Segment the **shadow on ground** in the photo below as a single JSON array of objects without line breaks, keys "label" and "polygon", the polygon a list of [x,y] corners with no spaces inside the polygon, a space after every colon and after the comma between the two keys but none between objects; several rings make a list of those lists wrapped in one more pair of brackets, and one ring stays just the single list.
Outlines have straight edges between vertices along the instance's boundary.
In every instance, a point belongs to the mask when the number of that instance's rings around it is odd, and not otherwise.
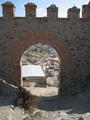
[{"label": "shadow on ground", "polygon": [[83,93],[78,93],[77,95],[71,96],[63,96],[59,97],[61,96],[46,97],[39,97],[38,100],[38,107],[40,110],[53,111],[59,110],[63,110],[70,111],[66,113],[70,114],[72,113],[83,114],[89,112],[90,114],[90,91],[88,90]]},{"label": "shadow on ground", "polygon": [[[84,114],[89,112],[90,114],[90,88],[88,89],[83,93],[78,93],[77,95],[71,96],[59,96],[45,97],[39,96],[38,99],[38,109],[48,111],[52,111],[63,110],[68,111],[67,114],[75,113],[76,114]],[[0,91],[0,106],[8,106],[14,104],[14,102],[17,96],[16,94],[17,92],[17,88],[16,88],[11,85],[0,80],[0,89],[2,85],[3,86],[1,91],[1,88]],[[3,93],[2,95],[2,91],[4,91]]]},{"label": "shadow on ground", "polygon": [[16,87],[10,84],[9,84],[3,80],[1,78],[0,80],[0,106],[8,106],[14,104],[14,102],[16,98],[18,90]]}]

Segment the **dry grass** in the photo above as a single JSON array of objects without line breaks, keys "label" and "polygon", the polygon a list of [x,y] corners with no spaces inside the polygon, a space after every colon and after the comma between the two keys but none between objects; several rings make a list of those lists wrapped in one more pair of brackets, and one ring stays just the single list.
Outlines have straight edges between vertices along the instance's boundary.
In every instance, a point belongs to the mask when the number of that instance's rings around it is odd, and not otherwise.
[{"label": "dry grass", "polygon": [[30,94],[30,92],[25,89],[21,87],[19,87],[19,91],[17,96],[16,103],[17,105],[25,109],[25,111],[27,111],[29,113],[33,113],[35,108],[37,107],[37,97]]}]

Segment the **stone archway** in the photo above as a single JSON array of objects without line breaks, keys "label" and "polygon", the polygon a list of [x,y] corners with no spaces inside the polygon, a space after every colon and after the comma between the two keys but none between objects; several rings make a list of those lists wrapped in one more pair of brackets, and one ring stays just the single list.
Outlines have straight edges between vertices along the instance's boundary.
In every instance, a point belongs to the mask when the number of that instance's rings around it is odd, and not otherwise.
[{"label": "stone archway", "polygon": [[[13,46],[9,55],[9,67],[11,68],[12,74],[11,72],[13,82],[18,86],[22,85],[21,84],[21,72],[20,63],[21,57],[24,52],[29,46],[40,43],[47,44],[49,45],[56,50],[60,58],[61,63],[60,64],[62,68],[66,68],[72,66],[72,56],[68,47],[64,41],[62,40],[54,34],[49,32],[43,31],[37,31],[39,32],[26,33],[25,32],[23,36],[19,35],[19,37],[18,35],[19,41],[16,42]],[[67,76],[63,75],[66,73],[65,72],[64,70],[61,70],[61,80],[67,79],[68,76]],[[60,89],[60,86],[59,87]]]}]

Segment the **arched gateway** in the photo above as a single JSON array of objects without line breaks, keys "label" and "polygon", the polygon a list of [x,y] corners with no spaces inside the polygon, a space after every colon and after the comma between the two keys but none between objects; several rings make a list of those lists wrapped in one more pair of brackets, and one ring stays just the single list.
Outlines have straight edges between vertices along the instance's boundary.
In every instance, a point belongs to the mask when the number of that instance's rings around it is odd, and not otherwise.
[{"label": "arched gateway", "polygon": [[[60,77],[61,81],[64,76],[64,71],[62,71],[62,67],[63,69],[71,66],[72,66],[72,57],[70,51],[68,47],[64,42],[64,41],[59,38],[54,34],[49,32],[43,31],[44,32],[39,31],[37,32],[27,33],[26,32],[22,38],[22,36],[18,36],[19,40],[19,41],[16,42],[10,52],[9,57],[9,65],[11,69],[12,73],[10,73],[12,76],[13,81],[14,81],[17,86],[21,85],[21,72],[20,63],[21,57],[24,52],[29,46],[40,43],[47,44],[49,45],[56,50],[60,58],[61,63],[60,61],[61,70],[60,68],[61,72],[60,70],[61,74],[61,79]],[[66,74],[65,72],[65,77],[66,75]],[[66,79],[68,79],[66,78],[64,78]],[[68,77],[68,74],[67,76]]]},{"label": "arched gateway", "polygon": [[20,61],[21,57],[25,50],[27,50],[29,46],[40,43],[47,44],[49,45],[56,50],[60,58],[60,74],[59,93],[62,92],[67,93],[68,90],[70,94],[72,91],[76,92],[82,90],[85,86],[89,86],[89,82],[90,82],[88,79],[90,75],[90,26],[90,1],[87,5],[83,5],[82,10],[82,18],[79,17],[80,9],[74,6],[74,7],[68,9],[68,13],[67,14],[68,18],[58,18],[58,7],[55,5],[51,5],[51,6],[47,8],[47,17],[37,17],[36,15],[36,11],[37,7],[34,3],[29,3],[25,5],[25,17],[16,17],[15,14],[15,8],[14,4],[9,1],[8,1],[3,4],[2,3],[3,13],[3,17],[0,17],[0,80],[1,78],[12,84],[19,86],[21,85],[21,74]]}]

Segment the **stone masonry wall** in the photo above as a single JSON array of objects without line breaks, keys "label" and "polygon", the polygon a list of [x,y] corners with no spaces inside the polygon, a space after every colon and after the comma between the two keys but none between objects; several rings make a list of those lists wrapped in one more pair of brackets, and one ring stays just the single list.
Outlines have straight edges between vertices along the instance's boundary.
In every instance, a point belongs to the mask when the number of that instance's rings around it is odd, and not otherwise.
[{"label": "stone masonry wall", "polygon": [[59,91],[66,93],[67,93],[69,89],[69,92],[74,92],[72,91],[78,90],[88,84],[87,78],[90,76],[90,18],[83,18],[75,19],[65,18],[49,19],[46,17],[41,17],[43,18],[36,17],[35,19],[31,20],[32,19],[27,19],[27,17],[12,17],[8,18],[4,17],[0,17],[0,78],[2,78],[6,80],[6,81],[18,86],[21,84],[21,77],[20,62],[21,56],[26,49],[31,45],[37,44],[38,43],[42,43],[47,44],[54,48],[57,52],[59,55],[61,61],[60,68],[60,78]]}]

